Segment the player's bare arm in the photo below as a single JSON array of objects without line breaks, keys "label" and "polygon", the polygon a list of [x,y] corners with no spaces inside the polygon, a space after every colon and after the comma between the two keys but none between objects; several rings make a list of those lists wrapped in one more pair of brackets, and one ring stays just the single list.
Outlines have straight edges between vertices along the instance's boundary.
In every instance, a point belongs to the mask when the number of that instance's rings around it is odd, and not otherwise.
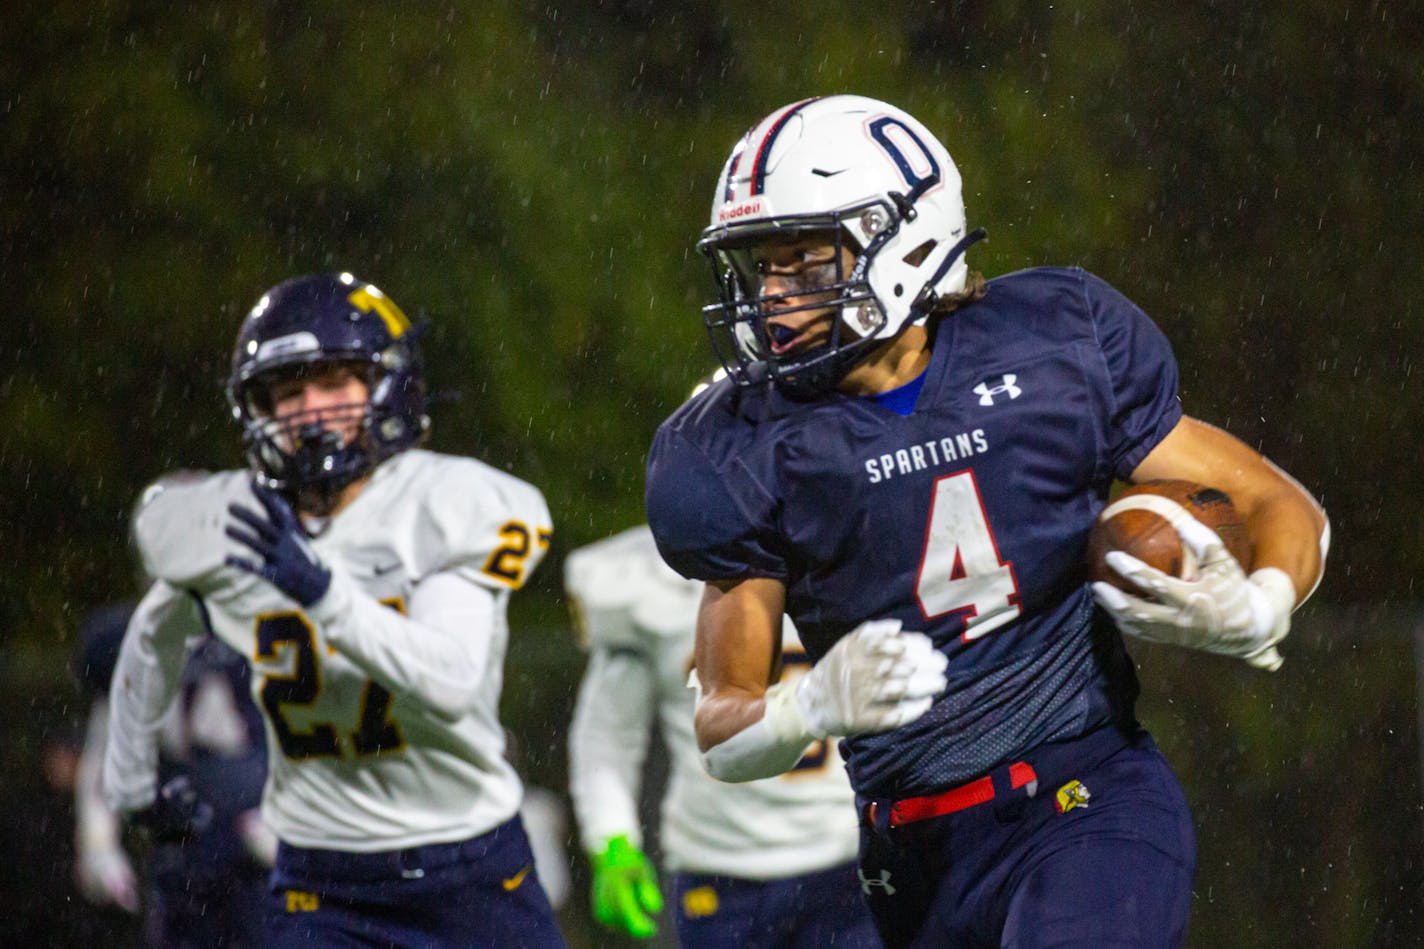
[{"label": "player's bare arm", "polygon": [[708,585],[699,617],[695,655],[700,677],[705,655],[712,687],[697,701],[696,733],[708,772],[722,780],[741,781],[778,774],[792,767],[812,741],[831,736],[886,732],[919,718],[946,687],[947,658],[924,633],[903,630],[898,619],[870,619],[841,636],[800,681],[772,683],[785,589],[780,581],[761,578]]},{"label": "player's bare arm", "polygon": [[1243,516],[1255,548],[1252,564],[1238,563],[1212,529],[1189,517],[1176,526],[1184,544],[1192,549],[1200,565],[1193,577],[1172,577],[1120,551],[1107,554],[1107,563],[1141,592],[1126,594],[1101,581],[1093,584],[1094,596],[1123,632],[1146,641],[1170,643],[1236,657],[1257,668],[1274,672],[1284,661],[1276,647],[1289,632],[1291,613],[1311,594],[1320,576],[1328,540],[1328,523],[1317,503],[1296,483],[1257,452],[1223,431],[1184,416],[1132,473],[1133,480],[1183,479],[1210,485],[1226,492]]},{"label": "player's bare arm", "polygon": [[1323,510],[1303,488],[1264,457],[1227,432],[1186,415],[1133,472],[1133,481],[1173,478],[1205,483],[1226,492],[1248,525],[1255,554],[1252,568],[1275,567],[1289,575],[1300,602],[1314,589],[1323,568],[1322,541],[1328,524]]},{"label": "player's bare arm", "polygon": [[760,720],[763,715],[765,694],[771,682],[781,640],[781,618],[785,601],[785,586],[772,578],[750,578],[740,580],[708,582],[699,612],[694,660],[702,691],[694,719],[699,747],[704,752]]}]

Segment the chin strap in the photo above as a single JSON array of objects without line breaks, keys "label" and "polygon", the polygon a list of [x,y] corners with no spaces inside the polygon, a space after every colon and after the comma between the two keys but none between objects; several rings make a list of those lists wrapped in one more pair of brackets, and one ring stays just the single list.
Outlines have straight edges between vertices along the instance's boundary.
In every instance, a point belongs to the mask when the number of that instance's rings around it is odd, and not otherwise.
[{"label": "chin strap", "polygon": [[929,313],[938,297],[934,290],[936,285],[962,256],[967,252],[968,248],[979,241],[987,238],[987,231],[982,227],[977,227],[966,234],[952,247],[944,260],[923,287],[919,295],[911,307],[912,311],[922,316]]}]

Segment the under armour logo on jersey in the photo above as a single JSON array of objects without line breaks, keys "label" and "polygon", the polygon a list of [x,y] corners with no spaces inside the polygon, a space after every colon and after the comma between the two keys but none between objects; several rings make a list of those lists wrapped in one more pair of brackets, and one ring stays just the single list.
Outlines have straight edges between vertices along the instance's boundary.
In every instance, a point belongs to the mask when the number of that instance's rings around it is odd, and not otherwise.
[{"label": "under armour logo on jersey", "polygon": [[994,380],[984,380],[974,387],[973,392],[979,396],[979,405],[984,406],[991,406],[995,404],[994,400],[996,396],[1005,395],[1011,400],[1019,397],[1022,393],[1022,389],[1016,385],[1017,374],[1006,374],[1002,375],[994,385],[989,384]]},{"label": "under armour logo on jersey", "polygon": [[891,874],[887,869],[880,869],[877,879],[868,878],[862,870],[858,868],[857,872],[863,892],[867,896],[871,894],[872,888],[878,887],[884,890],[886,896],[891,896],[895,894],[896,888],[889,882]]}]

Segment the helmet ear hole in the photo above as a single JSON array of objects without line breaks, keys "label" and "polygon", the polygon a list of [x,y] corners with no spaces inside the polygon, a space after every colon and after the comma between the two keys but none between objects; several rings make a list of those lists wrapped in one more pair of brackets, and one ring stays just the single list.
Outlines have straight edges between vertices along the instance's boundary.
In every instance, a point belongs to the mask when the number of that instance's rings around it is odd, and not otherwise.
[{"label": "helmet ear hole", "polygon": [[[919,267],[939,243],[932,239],[924,242],[915,248],[903,257],[904,263],[911,267]],[[898,285],[896,292],[898,296],[900,292]]]}]

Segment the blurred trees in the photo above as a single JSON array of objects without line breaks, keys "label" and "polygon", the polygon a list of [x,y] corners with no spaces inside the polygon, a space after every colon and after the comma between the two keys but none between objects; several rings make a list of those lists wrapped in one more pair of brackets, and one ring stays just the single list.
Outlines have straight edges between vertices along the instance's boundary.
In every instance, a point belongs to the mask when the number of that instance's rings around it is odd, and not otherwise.
[{"label": "blurred trees", "polygon": [[[1079,263],[1114,282],[1157,318],[1179,349],[1187,411],[1242,434],[1326,499],[1337,538],[1322,598],[1342,602],[1413,601],[1424,558],[1413,516],[1424,452],[1418,367],[1424,276],[1415,261],[1424,195],[1421,46],[1424,18],[1416,9],[1373,2],[1126,4],[1103,1],[776,5],[724,0],[382,5],[363,1],[280,4],[60,2],[0,13],[4,140],[0,147],[0,274],[16,302],[0,330],[0,537],[14,564],[0,580],[4,659],[15,698],[60,683],[78,612],[133,587],[125,540],[128,507],[143,483],[173,466],[227,467],[242,463],[221,390],[235,326],[262,289],[294,273],[350,268],[432,323],[429,352],[437,405],[432,448],[479,455],[541,485],[557,518],[556,550],[516,608],[533,624],[557,628],[560,552],[640,520],[643,455],[655,426],[711,365],[697,312],[711,285],[694,249],[716,174],[735,138],[772,107],[815,93],[858,91],[902,104],[941,134],[962,169],[970,221],[990,229],[972,262],[989,275],[1040,263]],[[566,641],[523,640],[511,652],[557,691],[509,688],[515,716],[552,735],[529,751],[553,781],[562,771],[558,731],[579,659]],[[1304,717],[1345,714],[1323,700]]]}]

